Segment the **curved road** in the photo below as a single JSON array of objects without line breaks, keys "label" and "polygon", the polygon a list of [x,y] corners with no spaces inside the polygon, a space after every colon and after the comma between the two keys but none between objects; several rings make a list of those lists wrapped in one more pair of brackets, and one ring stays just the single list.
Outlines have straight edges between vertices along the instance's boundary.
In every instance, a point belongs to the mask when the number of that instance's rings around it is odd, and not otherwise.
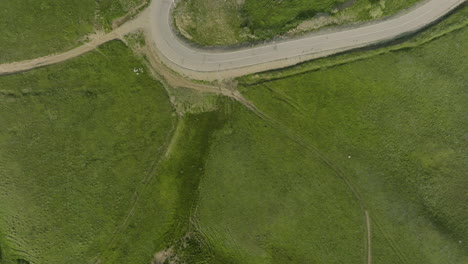
[{"label": "curved road", "polygon": [[307,37],[262,45],[254,47],[228,51],[212,51],[190,47],[175,34],[171,25],[171,11],[174,4],[173,0],[153,0],[149,9],[151,20],[149,24],[154,45],[165,62],[174,69],[196,79],[216,79],[224,77],[233,77],[265,70],[288,66],[307,60],[361,47],[380,42],[391,40],[403,35],[412,33],[439,19],[466,1],[464,0],[429,0],[393,18],[368,24],[361,27],[334,32],[311,35]]},{"label": "curved road", "polygon": [[219,51],[194,48],[189,46],[178,37],[171,26],[171,12],[174,5],[173,0],[153,0],[148,8],[133,20],[126,23],[113,31],[75,49],[59,54],[47,56],[31,60],[23,61],[0,65],[0,75],[30,70],[39,67],[61,62],[88,52],[108,41],[115,39],[122,39],[125,34],[143,28],[147,34],[147,41],[151,46],[152,52],[160,58],[164,63],[175,71],[194,79],[211,80],[235,77],[251,73],[293,65],[300,62],[333,54],[393,39],[403,35],[412,33],[423,28],[442,17],[466,1],[464,0],[427,0],[417,6],[390,19],[371,23],[355,28],[329,32],[321,32],[301,38],[269,43],[253,47],[227,51]]}]

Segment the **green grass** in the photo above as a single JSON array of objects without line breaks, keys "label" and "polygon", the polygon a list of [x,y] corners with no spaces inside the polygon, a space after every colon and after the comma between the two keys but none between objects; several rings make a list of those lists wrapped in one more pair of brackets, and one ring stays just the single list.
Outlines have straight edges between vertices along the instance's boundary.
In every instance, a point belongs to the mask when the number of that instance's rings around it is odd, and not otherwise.
[{"label": "green grass", "polygon": [[[370,211],[371,218],[373,263],[439,264],[468,262],[468,204],[466,171],[468,142],[466,138],[468,97],[466,86],[468,32],[465,8],[417,38],[395,46],[331,57],[282,70],[239,78],[240,89],[266,116],[257,115],[235,102],[182,89],[168,89],[176,106],[173,110],[163,86],[147,75],[145,65],[119,42],[111,42],[92,52],[62,64],[0,78],[0,264],[49,263],[150,263],[156,252],[172,247],[177,258],[188,263],[366,263],[366,229],[363,207]],[[129,39],[132,44],[143,44],[136,34]],[[350,189],[353,185],[361,199]]]},{"label": "green grass", "polygon": [[222,45],[248,41],[248,28],[241,28],[242,20],[239,11],[239,6],[235,0],[220,1],[214,0],[207,0],[203,1],[197,0],[185,0],[179,2],[174,12],[175,25],[179,28],[182,35],[196,43],[204,45]]},{"label": "green grass", "polygon": [[309,72],[333,67],[357,61],[371,58],[380,55],[395,51],[407,49],[415,48],[441,37],[453,31],[466,27],[468,24],[468,7],[462,7],[443,20],[439,22],[436,26],[430,27],[422,31],[415,35],[409,36],[403,39],[397,40],[392,43],[388,43],[378,46],[371,47],[351,52],[347,52],[319,59],[309,61],[285,68],[268,71],[260,74],[253,74],[242,77],[238,79],[245,85],[257,84]]},{"label": "green grass", "polygon": [[[344,0],[308,0],[286,1],[254,0],[241,1],[237,0],[218,1],[210,0],[184,0],[178,4],[175,13],[175,23],[185,37],[196,43],[204,45],[229,45],[269,39],[283,34],[294,35],[324,27],[366,21],[394,14],[415,4],[418,0],[405,1],[401,0],[358,0],[351,2]],[[328,16],[320,18],[316,17],[317,14],[327,14]],[[311,20],[309,25],[300,22]]]},{"label": "green grass", "polygon": [[[248,21],[248,25],[251,30],[262,39],[271,38],[271,37],[285,32],[297,26],[299,22],[311,18],[320,12],[330,13],[340,5],[346,2],[345,0],[325,0],[311,1],[307,0],[289,1],[250,0],[249,0],[247,0],[242,10],[243,15]],[[382,1],[368,0],[356,0],[356,3],[352,4],[349,8],[342,11],[345,14],[351,16],[350,21],[363,21],[395,13],[416,3],[418,0],[405,1],[405,0]]]},{"label": "green grass", "polygon": [[57,0],[47,0],[43,1],[27,0],[2,0],[0,3],[0,26],[2,29],[0,36],[0,63],[29,59],[72,48],[76,45],[80,38],[93,31],[93,24],[95,5],[95,0],[71,0],[67,1]]},{"label": "green grass", "polygon": [[[149,2],[149,0],[98,0],[97,2],[98,16],[99,20],[98,20],[100,24],[104,29],[109,30],[112,28],[112,21],[117,18],[121,17],[125,15],[130,11],[131,11],[139,6],[144,3]],[[134,10],[137,11],[139,10]]]},{"label": "green grass", "polygon": [[211,245],[211,249],[215,254],[230,259],[236,263],[363,263],[366,250],[364,237],[365,233],[364,216],[359,204],[343,180],[314,153],[280,133],[244,108],[235,105],[230,107],[230,117],[222,129],[215,133],[204,176],[200,185],[200,199],[196,213],[199,231]]},{"label": "green grass", "polygon": [[94,0],[44,0],[40,1],[30,0],[1,0],[0,5],[0,26],[2,30],[0,36],[0,63],[17,61],[34,58],[68,50],[86,41],[85,35],[93,33],[96,29],[109,29],[113,19],[125,15],[130,9],[139,4],[141,0],[98,1]]},{"label": "green grass", "polygon": [[157,169],[154,179],[142,193],[147,199],[141,201],[135,209],[136,214],[129,222],[126,230],[117,240],[115,245],[102,253],[103,263],[148,263],[154,253],[173,245],[182,238],[190,234],[190,218],[198,196],[198,183],[204,172],[204,165],[210,142],[211,136],[223,122],[223,114],[214,110],[213,112],[186,115],[179,120],[177,127],[166,154]]},{"label": "green grass", "polygon": [[[225,102],[222,109],[225,119],[213,135],[205,163],[198,189],[198,201],[190,221],[191,237],[178,242],[179,256],[190,263],[366,263],[366,231],[362,206],[369,211],[371,219],[372,255],[374,263],[400,263],[431,264],[468,262],[468,214],[465,172],[468,168],[466,153],[468,142],[465,135],[468,128],[466,114],[468,103],[465,73],[468,69],[466,65],[468,28],[463,21],[466,11],[462,9],[445,21],[417,38],[393,48],[385,47],[375,51],[367,51],[346,55],[343,61],[336,57],[325,59],[317,64],[309,63],[287,70],[281,79],[281,72],[267,73],[240,79],[240,89],[265,115],[258,116],[235,103]],[[362,199],[357,199],[342,177],[349,180]]]},{"label": "green grass", "polygon": [[[157,249],[163,246],[163,237],[154,232],[152,240],[141,240],[148,230],[169,217],[168,209],[155,193],[145,191],[166,148],[176,121],[165,90],[147,74],[142,62],[134,58],[132,52],[119,42],[111,42],[93,52],[65,63],[25,73],[0,77],[0,173],[1,219],[0,224],[1,264],[20,263],[14,259],[23,259],[32,263],[90,263],[103,255],[109,247],[123,255],[126,250],[138,252],[139,256],[131,255],[134,259],[125,263],[148,263]],[[135,202],[135,193],[139,196],[134,218],[138,219],[142,213],[151,220],[129,228],[123,223]],[[123,239],[128,244],[126,248],[112,246]],[[153,211],[138,211],[140,202]],[[134,68],[143,69],[143,73],[135,74]]]},{"label": "green grass", "polygon": [[[468,103],[466,85],[468,28],[465,27],[419,47],[409,48],[346,64],[243,87],[242,92],[256,104],[259,109],[291,135],[301,138],[307,145],[315,146],[348,176],[360,189],[373,219],[374,259],[383,263],[464,263],[468,261],[467,241],[468,235],[467,179],[464,174],[468,169],[466,151],[468,144],[465,136],[468,126],[466,115]],[[270,153],[281,151],[271,147]]]}]

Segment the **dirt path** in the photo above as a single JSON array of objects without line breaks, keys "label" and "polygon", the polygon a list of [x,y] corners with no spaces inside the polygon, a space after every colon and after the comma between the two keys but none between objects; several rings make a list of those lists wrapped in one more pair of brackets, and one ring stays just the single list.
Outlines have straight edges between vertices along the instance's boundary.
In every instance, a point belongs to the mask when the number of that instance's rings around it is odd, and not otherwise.
[{"label": "dirt path", "polygon": [[368,210],[365,210],[366,221],[367,233],[367,264],[372,264],[372,243],[371,236],[372,236],[370,219]]},{"label": "dirt path", "polygon": [[127,21],[130,20],[133,15],[134,15],[142,8],[146,5],[147,5],[149,0],[144,0],[142,3],[135,7],[129,10],[126,15],[123,16],[114,20],[112,23],[112,27],[113,29],[117,29],[119,27]]},{"label": "dirt path", "polygon": [[62,53],[38,58],[24,61],[5,64],[0,64],[0,75],[4,75],[16,73],[30,70],[62,62],[79,56],[83,54],[93,50],[102,44],[111,40],[118,38],[118,36],[113,32],[111,32],[90,42],[69,51]]},{"label": "dirt path", "polygon": [[107,42],[118,39],[123,40],[125,35],[134,31],[141,29],[145,27],[143,16],[138,16],[137,18],[106,34],[95,36],[91,41],[71,50],[62,53],[50,55],[29,60],[22,61],[4,64],[0,64],[0,76],[27,71],[46,66],[63,62],[74,58],[96,49],[99,46]]},{"label": "dirt path", "polygon": [[149,171],[145,176],[140,182],[140,184],[133,193],[128,211],[125,217],[117,228],[112,235],[107,245],[104,249],[100,251],[98,255],[94,257],[92,263],[99,264],[103,262],[107,256],[106,254],[114,247],[118,244],[119,240],[119,236],[127,229],[131,218],[135,215],[135,211],[140,201],[141,195],[149,191],[150,184],[151,184],[157,174],[157,171],[161,164],[166,158],[167,154],[170,150],[169,147],[174,137],[174,134],[179,125],[179,119],[173,125],[172,129],[167,133],[166,137],[167,139],[163,148],[165,150],[163,154],[162,152],[156,159],[154,159],[150,166]]},{"label": "dirt path", "polygon": [[235,77],[251,73],[293,65],[303,61],[318,58],[387,40],[406,34],[414,32],[432,23],[465,2],[465,0],[425,0],[424,3],[408,11],[387,20],[374,22],[354,28],[318,32],[312,35],[297,39],[292,39],[279,42],[272,42],[253,47],[233,50],[211,50],[189,47],[175,34],[171,25],[171,11],[174,4],[174,0],[152,0],[149,7],[132,20],[125,23],[114,31],[96,38],[92,41],[72,50],[59,54],[52,55],[30,60],[0,65],[0,76],[29,70],[65,61],[91,51],[100,45],[114,39],[123,39],[124,35],[139,29],[144,29],[147,34],[147,45],[153,46],[153,53],[160,58],[164,64],[176,71],[192,78],[203,80],[217,80]]},{"label": "dirt path", "polygon": [[353,195],[359,205],[364,217],[365,217],[366,237],[367,263],[372,264],[371,238],[372,234],[371,229],[371,219],[368,210],[368,205],[361,192],[353,183],[349,177],[345,174],[341,168],[330,159],[315,146],[296,133],[285,126],[269,117],[258,109],[256,106],[241,95],[239,98],[233,97],[234,98],[245,106],[270,126],[294,142],[303,147],[305,151],[309,152],[320,160],[336,174],[346,185]]},{"label": "dirt path", "polygon": [[[0,76],[26,71],[66,61],[91,51],[109,41],[118,39],[123,40],[126,34],[139,30],[144,30],[148,44],[145,51],[154,74],[159,77],[170,86],[191,88],[203,92],[215,93],[233,98],[245,106],[275,128],[316,155],[340,177],[348,186],[358,201],[365,214],[367,234],[367,263],[372,264],[371,235],[371,229],[370,218],[366,204],[359,191],[351,182],[341,169],[319,151],[316,147],[309,144],[300,137],[278,123],[270,119],[238,92],[222,85],[216,86],[191,81],[177,73],[181,73],[194,78],[210,80],[228,78],[269,69],[280,68],[313,58],[323,57],[341,51],[372,44],[379,40],[385,40],[392,36],[419,29],[435,21],[465,1],[463,0],[427,0],[428,4],[423,5],[402,16],[380,23],[359,28],[313,36],[306,38],[291,40],[280,43],[270,43],[256,47],[234,51],[214,52],[192,48],[185,45],[179,39],[175,38],[168,18],[173,3],[172,0],[153,0],[150,7],[141,13],[133,20],[129,21],[107,34],[95,38],[91,41],[81,46],[66,52],[47,56],[25,61],[16,62],[0,65]],[[134,195],[133,204],[116,235],[124,230],[129,218],[133,215],[135,206],[139,199],[139,192]],[[389,242],[402,261],[407,261],[396,243],[386,236]],[[151,181],[151,172],[146,181]],[[109,244],[115,243],[115,237]],[[377,226],[382,230],[376,221]]]}]

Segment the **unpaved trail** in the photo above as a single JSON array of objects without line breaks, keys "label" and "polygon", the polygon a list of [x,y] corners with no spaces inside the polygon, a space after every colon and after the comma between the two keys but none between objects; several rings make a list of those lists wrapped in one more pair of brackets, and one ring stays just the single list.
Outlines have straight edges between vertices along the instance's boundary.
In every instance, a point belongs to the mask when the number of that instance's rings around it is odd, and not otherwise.
[{"label": "unpaved trail", "polygon": [[370,219],[368,210],[365,210],[366,223],[367,231],[367,264],[372,264],[372,242],[371,238],[372,236]]},{"label": "unpaved trail", "polygon": [[138,16],[137,18],[106,34],[94,37],[91,41],[71,50],[62,53],[50,55],[29,60],[22,61],[4,64],[0,64],[0,76],[26,71],[50,65],[60,63],[79,56],[91,51],[103,44],[113,40],[119,39],[123,40],[125,35],[145,27],[143,16]]},{"label": "unpaved trail", "polygon": [[26,71],[62,62],[79,56],[95,49],[100,45],[111,40],[118,38],[118,35],[112,32],[101,37],[97,37],[92,41],[69,51],[62,53],[38,58],[19,62],[15,62],[7,64],[0,64],[0,75],[4,75]]},{"label": "unpaved trail", "polygon": [[328,157],[315,146],[287,127],[273,119],[261,111],[252,103],[241,95],[240,98],[233,97],[249,109],[267,124],[294,142],[303,147],[305,151],[313,155],[320,160],[338,176],[346,185],[353,195],[359,205],[365,219],[366,235],[367,259],[368,264],[372,264],[371,235],[371,219],[368,210],[368,204],[358,187],[356,187],[350,178],[345,174],[343,170]]},{"label": "unpaved trail", "polygon": [[[277,43],[267,43],[259,46],[231,51],[215,51],[203,50],[187,46],[175,34],[171,26],[171,18],[170,13],[174,4],[173,0],[153,0],[149,8],[142,12],[133,20],[129,21],[107,34],[100,36],[81,46],[66,52],[29,60],[4,64],[0,64],[0,75],[6,75],[30,70],[66,61],[91,51],[109,41],[118,39],[123,40],[126,34],[139,30],[144,30],[147,42],[146,54],[152,67],[153,73],[161,77],[171,86],[180,86],[194,89],[204,92],[215,93],[230,97],[238,101],[275,128],[306,149],[317,156],[341,178],[351,190],[365,214],[367,234],[367,260],[368,264],[372,263],[370,218],[365,201],[359,191],[341,169],[316,148],[288,129],[269,118],[259,110],[236,90],[193,82],[186,79],[177,73],[201,80],[217,80],[235,77],[256,72],[289,66],[307,60],[318,58],[391,39],[399,36],[417,31],[439,19],[458,6],[466,2],[463,0],[430,0],[406,13],[388,20],[373,23],[360,27],[341,31],[329,32],[325,34],[319,32],[308,37],[289,40]],[[114,245],[118,235],[125,229],[129,219],[134,213],[135,206],[139,199],[139,192],[135,192],[133,202],[128,214],[108,246]],[[385,236],[403,263],[407,262],[399,247],[390,237]],[[156,165],[144,181],[151,181]],[[382,227],[376,222],[379,229],[383,231]]]},{"label": "unpaved trail", "polygon": [[98,264],[105,260],[106,254],[111,249],[117,245],[119,237],[128,227],[129,221],[134,215],[137,207],[140,201],[141,195],[149,190],[150,185],[156,175],[161,162],[163,162],[167,157],[167,155],[170,150],[169,146],[174,138],[174,135],[179,125],[179,120],[176,122],[166,136],[167,139],[163,147],[164,151],[161,155],[154,159],[150,166],[149,172],[145,176],[140,182],[140,184],[133,193],[128,211],[121,223],[119,224],[109,240],[106,247],[95,256],[92,263]]},{"label": "unpaved trail", "polygon": [[112,27],[113,29],[117,29],[119,27],[131,18],[136,12],[142,8],[147,4],[149,0],[144,0],[143,2],[138,5],[128,11],[127,14],[114,20],[112,23]]}]

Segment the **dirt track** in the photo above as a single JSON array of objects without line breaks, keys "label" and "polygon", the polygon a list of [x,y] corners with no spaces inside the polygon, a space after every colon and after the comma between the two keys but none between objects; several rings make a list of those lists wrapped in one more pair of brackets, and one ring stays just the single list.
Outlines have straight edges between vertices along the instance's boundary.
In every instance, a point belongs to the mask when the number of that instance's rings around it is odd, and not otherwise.
[{"label": "dirt track", "polygon": [[[127,34],[141,29],[146,33],[147,45],[145,52],[153,69],[156,69],[155,74],[160,75],[170,86],[180,86],[195,89],[200,91],[221,94],[235,99],[251,110],[264,120],[269,119],[238,92],[221,86],[215,86],[193,82],[183,78],[175,72],[194,78],[209,80],[235,77],[240,75],[292,65],[305,60],[326,56],[334,53],[391,39],[397,36],[418,30],[440,18],[466,0],[430,0],[410,11],[388,20],[378,22],[357,28],[313,35],[304,38],[285,41],[278,43],[270,43],[255,47],[230,51],[215,51],[203,50],[189,47],[176,37],[169,23],[171,9],[173,2],[169,0],[153,0],[149,8],[143,12],[135,19],[124,24],[110,33],[98,36],[88,43],[66,52],[30,60],[0,65],[0,75],[4,75],[31,70],[36,68],[58,63],[80,56],[95,49],[100,45],[115,39],[122,39]],[[319,154],[320,158],[342,178],[363,206],[363,202],[361,196],[345,175],[330,161],[320,153],[313,146],[309,146],[310,150]],[[368,212],[364,205],[367,234],[367,263],[372,264],[371,235],[371,220]],[[396,243],[387,238],[402,261],[406,262]],[[134,213],[132,208],[127,216],[129,217]],[[300,139],[290,136],[298,142],[302,143]],[[134,203],[138,201],[137,195]],[[381,228],[376,221],[377,227]],[[127,223],[125,219],[123,226]]]},{"label": "dirt track", "polygon": [[0,75],[4,75],[26,71],[41,67],[58,63],[77,57],[93,50],[105,43],[117,39],[123,39],[123,36],[129,33],[137,30],[143,28],[142,17],[138,17],[138,18],[129,22],[107,34],[95,36],[91,41],[71,50],[62,53],[45,56],[34,59],[10,63],[4,64],[0,64]]},{"label": "dirt track", "polygon": [[365,214],[366,219],[367,237],[367,262],[368,264],[372,264],[372,243],[371,238],[372,236],[370,219],[369,214],[369,213],[366,209]]},{"label": "dirt track", "polygon": [[16,73],[65,61],[91,51],[100,45],[114,39],[123,39],[124,35],[137,30],[144,30],[152,50],[162,63],[168,66],[175,71],[194,79],[211,80],[230,78],[261,71],[289,66],[304,61],[392,39],[402,35],[414,32],[430,24],[465,2],[465,0],[427,0],[411,10],[387,20],[374,22],[357,28],[327,32],[320,32],[301,38],[269,43],[253,47],[234,50],[216,51],[190,47],[177,37],[171,26],[171,12],[174,2],[170,0],[153,0],[148,8],[138,15],[136,19],[129,21],[110,33],[97,37],[92,41],[72,50],[62,53],[29,60],[0,65],[0,75]]}]

